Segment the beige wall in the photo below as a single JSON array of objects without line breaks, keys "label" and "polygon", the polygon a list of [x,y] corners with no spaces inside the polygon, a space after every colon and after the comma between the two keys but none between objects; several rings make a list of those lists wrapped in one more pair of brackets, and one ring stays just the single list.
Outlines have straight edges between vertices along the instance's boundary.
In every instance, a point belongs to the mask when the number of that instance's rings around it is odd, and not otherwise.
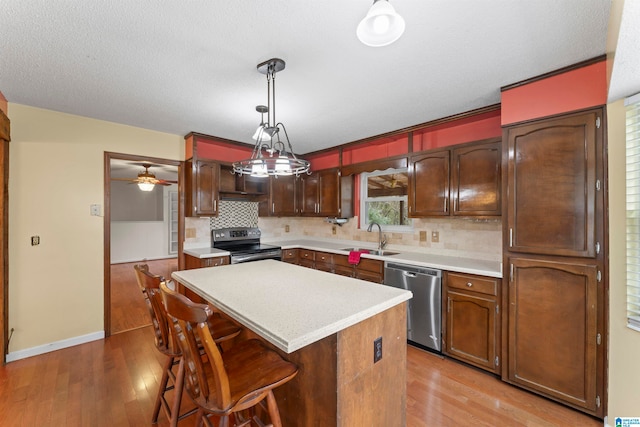
[{"label": "beige wall", "polygon": [[[90,216],[90,204],[104,204],[103,157],[105,151],[151,156],[175,160],[184,159],[184,142],[181,136],[162,133],[11,103],[10,107],[11,135],[9,194],[10,199],[9,222],[9,328],[15,328],[9,349],[9,353],[97,332],[103,331],[103,217]],[[31,246],[30,238],[33,234],[40,236],[40,246]]]},{"label": "beige wall", "polygon": [[609,404],[608,408],[609,424],[613,425],[614,417],[640,417],[640,368],[638,364],[640,352],[640,332],[634,331],[626,327],[626,278],[625,179],[625,110],[622,100],[608,105],[607,113],[608,117],[609,192],[610,256],[610,274],[609,359]]}]

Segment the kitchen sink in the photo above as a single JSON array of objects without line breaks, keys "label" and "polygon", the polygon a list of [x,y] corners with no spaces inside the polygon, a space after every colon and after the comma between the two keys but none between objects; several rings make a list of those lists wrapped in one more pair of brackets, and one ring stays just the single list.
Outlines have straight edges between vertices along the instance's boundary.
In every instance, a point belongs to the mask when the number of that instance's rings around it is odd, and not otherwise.
[{"label": "kitchen sink", "polygon": [[398,254],[398,252],[394,252],[385,250],[369,249],[353,247],[351,248],[344,248],[339,250],[350,252],[353,251],[360,251],[360,252],[374,255],[383,256],[389,256]]}]

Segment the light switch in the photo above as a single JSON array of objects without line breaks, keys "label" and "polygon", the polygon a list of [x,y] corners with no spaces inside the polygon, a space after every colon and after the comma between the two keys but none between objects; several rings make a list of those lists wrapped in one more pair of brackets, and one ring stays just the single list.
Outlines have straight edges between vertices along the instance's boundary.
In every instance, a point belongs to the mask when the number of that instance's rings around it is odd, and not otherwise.
[{"label": "light switch", "polygon": [[435,243],[439,242],[439,232],[437,231],[432,231],[431,236],[431,241]]},{"label": "light switch", "polygon": [[91,204],[90,207],[90,215],[93,216],[101,216],[101,205],[99,204]]}]

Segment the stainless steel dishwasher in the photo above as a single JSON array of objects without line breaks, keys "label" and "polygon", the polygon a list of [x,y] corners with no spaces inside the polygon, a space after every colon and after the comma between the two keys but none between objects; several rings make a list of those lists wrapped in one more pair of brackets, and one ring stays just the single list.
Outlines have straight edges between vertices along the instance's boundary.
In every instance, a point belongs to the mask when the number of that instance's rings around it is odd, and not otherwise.
[{"label": "stainless steel dishwasher", "polygon": [[407,338],[409,342],[437,352],[441,352],[441,300],[442,274],[441,270],[411,266],[409,265],[386,262],[385,267],[384,284],[411,291],[414,297],[408,301],[407,310]]}]

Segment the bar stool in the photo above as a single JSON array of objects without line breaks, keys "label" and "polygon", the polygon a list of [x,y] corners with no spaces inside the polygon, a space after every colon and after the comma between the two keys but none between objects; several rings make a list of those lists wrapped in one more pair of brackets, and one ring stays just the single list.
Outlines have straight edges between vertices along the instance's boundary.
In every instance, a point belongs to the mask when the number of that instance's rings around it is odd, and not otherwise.
[{"label": "bar stool", "polygon": [[[230,350],[221,353],[216,345],[206,322],[211,310],[208,305],[195,303],[171,289],[163,282],[160,287],[166,310],[169,316],[177,320],[174,324],[184,359],[185,371],[185,387],[192,400],[199,408],[197,416],[197,426],[204,424],[213,427],[209,419],[211,415],[219,417],[219,426],[228,426],[232,415],[236,426],[246,426],[254,422],[258,425],[265,425],[257,416],[255,410],[256,406],[263,410],[266,399],[266,409],[273,427],[281,427],[280,413],[272,390],[294,378],[298,371],[295,365],[285,360],[258,340],[252,339],[235,344]],[[207,357],[201,358],[197,346],[198,338],[204,347]]]},{"label": "bar stool", "polygon": [[[160,283],[164,281],[163,277],[150,273],[146,264],[134,266],[138,283],[145,298],[154,329],[156,347],[162,354],[166,355],[167,359],[163,367],[163,372],[152,417],[152,423],[157,423],[160,407],[164,409],[172,427],[176,427],[178,421],[194,413],[195,409],[180,415],[180,405],[182,398],[184,379],[184,369],[182,361],[180,346],[176,337],[172,323],[166,313],[159,288]],[[230,340],[240,334],[242,328],[230,321],[212,316],[208,320],[213,331],[213,339],[216,344]],[[174,390],[173,403],[169,404],[165,395],[169,390]],[[174,366],[178,366],[177,370],[174,374]],[[168,383],[171,378],[171,385]]]}]

